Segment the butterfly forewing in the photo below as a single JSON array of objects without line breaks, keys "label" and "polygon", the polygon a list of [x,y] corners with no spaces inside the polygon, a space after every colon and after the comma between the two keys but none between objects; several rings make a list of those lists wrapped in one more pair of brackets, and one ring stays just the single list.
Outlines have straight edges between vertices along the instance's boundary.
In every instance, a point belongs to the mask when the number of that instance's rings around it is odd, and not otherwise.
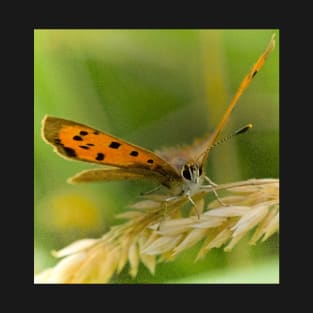
[{"label": "butterfly forewing", "polygon": [[208,154],[212,146],[216,141],[219,135],[227,123],[234,108],[238,100],[246,89],[247,89],[250,84],[255,76],[260,70],[264,64],[265,61],[269,55],[273,50],[275,46],[275,34],[273,34],[268,45],[263,53],[259,57],[256,62],[244,78],[241,83],[234,96],[227,107],[227,108],[219,122],[213,132],[208,135],[206,139],[202,141],[203,152],[198,156],[202,163],[204,163],[208,156]]},{"label": "butterfly forewing", "polygon": [[145,149],[98,130],[91,127],[74,122],[54,117],[46,116],[43,121],[43,136],[46,141],[55,147],[56,151],[61,155],[67,158],[95,163],[99,164],[115,166],[120,168],[135,169],[144,169],[146,174],[150,172],[152,177],[154,172],[162,176],[164,180],[171,180],[180,179],[180,175],[171,165],[151,151]]}]

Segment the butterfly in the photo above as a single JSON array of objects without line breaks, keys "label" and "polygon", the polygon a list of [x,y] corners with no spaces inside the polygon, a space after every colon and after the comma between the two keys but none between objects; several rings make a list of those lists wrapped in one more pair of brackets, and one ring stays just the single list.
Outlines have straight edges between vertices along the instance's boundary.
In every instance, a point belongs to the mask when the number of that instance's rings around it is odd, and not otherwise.
[{"label": "butterfly", "polygon": [[[121,139],[107,133],[73,121],[50,116],[45,116],[42,122],[42,136],[47,143],[52,145],[57,153],[63,157],[74,160],[84,161],[107,166],[80,172],[68,181],[75,183],[98,181],[105,181],[135,179],[147,179],[159,182],[159,186],[165,186],[169,192],[169,196],[165,201],[170,201],[184,197],[194,203],[192,196],[203,188],[217,186],[205,174],[205,166],[210,150],[218,143],[217,139],[227,122],[239,98],[261,68],[268,56],[275,47],[275,33],[265,50],[244,78],[234,96],[213,132],[196,141],[189,146],[181,148],[168,148],[154,152]],[[237,135],[243,133],[253,126],[249,124],[234,133]],[[204,185],[205,180],[210,185]]]}]

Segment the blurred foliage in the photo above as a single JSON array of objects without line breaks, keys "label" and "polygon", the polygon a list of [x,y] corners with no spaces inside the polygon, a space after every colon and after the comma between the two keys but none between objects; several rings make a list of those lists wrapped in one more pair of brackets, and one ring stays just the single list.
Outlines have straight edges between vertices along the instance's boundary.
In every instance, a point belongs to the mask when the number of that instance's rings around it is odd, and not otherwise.
[{"label": "blurred foliage", "polygon": [[[162,147],[190,143],[214,128],[242,79],[264,50],[272,34],[276,32],[276,47],[258,75],[241,98],[223,134],[227,135],[247,123],[254,123],[254,128],[247,134],[233,139],[218,147],[211,153],[207,168],[208,176],[217,183],[256,178],[278,177],[279,159],[278,149],[279,101],[279,32],[275,30],[192,30],[34,30],[34,96],[34,172],[35,227],[34,231],[35,249],[35,273],[56,263],[49,251],[61,248],[75,240],[88,237],[100,237],[115,221],[114,215],[124,211],[138,196],[141,191],[149,190],[154,184],[143,182],[119,182],[70,185],[65,182],[67,178],[84,169],[97,167],[87,163],[67,161],[54,153],[41,137],[41,121],[45,114],[65,118],[95,127],[152,150]],[[117,283],[165,282],[177,279],[181,282],[187,282],[190,275],[217,273],[231,273],[233,266],[246,265],[252,266],[261,258],[270,260],[270,281],[278,281],[278,235],[252,248],[243,240],[231,253],[224,253],[222,249],[213,250],[204,260],[194,263],[195,249],[183,253],[174,262],[158,265],[154,278],[143,267],[136,279],[130,279],[126,270],[113,281]]]}]

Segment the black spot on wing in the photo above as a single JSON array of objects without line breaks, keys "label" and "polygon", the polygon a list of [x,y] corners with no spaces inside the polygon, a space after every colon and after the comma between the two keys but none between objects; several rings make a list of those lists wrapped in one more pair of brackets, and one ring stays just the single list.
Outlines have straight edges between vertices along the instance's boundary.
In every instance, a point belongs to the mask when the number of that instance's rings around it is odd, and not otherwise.
[{"label": "black spot on wing", "polygon": [[87,143],[87,146],[93,146],[95,145],[91,143]]},{"label": "black spot on wing", "polygon": [[252,75],[252,78],[254,78],[254,77],[258,72],[256,69]]},{"label": "black spot on wing", "polygon": [[139,153],[137,151],[133,151],[129,154],[132,156],[137,157]]},{"label": "black spot on wing", "polygon": [[79,147],[83,149],[88,150],[90,148],[87,146],[82,146],[84,145],[80,146]]},{"label": "black spot on wing", "polygon": [[86,131],[80,131],[80,135],[83,136],[89,135],[88,134],[88,132]]},{"label": "black spot on wing", "polygon": [[109,146],[110,148],[117,149],[121,146],[121,144],[117,142],[113,141],[112,141]]},{"label": "black spot on wing", "polygon": [[77,135],[73,137],[73,140],[78,141],[82,141],[83,140],[79,135],[78,137]]},{"label": "black spot on wing", "polygon": [[103,153],[98,153],[95,159],[99,161],[103,160],[105,156]]},{"label": "black spot on wing", "polygon": [[65,154],[69,157],[76,157],[76,153],[74,149],[67,147],[63,147]]},{"label": "black spot on wing", "polygon": [[150,163],[151,164],[155,162],[151,159],[150,159],[146,161],[148,162],[146,163]]}]

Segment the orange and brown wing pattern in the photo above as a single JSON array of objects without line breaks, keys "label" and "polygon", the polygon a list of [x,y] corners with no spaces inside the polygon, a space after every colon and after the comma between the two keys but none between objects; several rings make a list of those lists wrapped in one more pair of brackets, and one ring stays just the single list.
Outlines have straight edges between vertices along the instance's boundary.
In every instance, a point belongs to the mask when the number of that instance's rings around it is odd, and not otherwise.
[{"label": "orange and brown wing pattern", "polygon": [[71,159],[95,163],[99,164],[115,166],[121,168],[134,169],[142,169],[149,170],[158,174],[169,180],[175,180],[180,179],[180,176],[172,166],[164,160],[152,152],[140,147],[127,142],[111,135],[95,129],[91,127],[67,120],[49,116],[46,116],[43,120],[42,134],[44,139],[55,148],[55,151],[62,156]]}]

